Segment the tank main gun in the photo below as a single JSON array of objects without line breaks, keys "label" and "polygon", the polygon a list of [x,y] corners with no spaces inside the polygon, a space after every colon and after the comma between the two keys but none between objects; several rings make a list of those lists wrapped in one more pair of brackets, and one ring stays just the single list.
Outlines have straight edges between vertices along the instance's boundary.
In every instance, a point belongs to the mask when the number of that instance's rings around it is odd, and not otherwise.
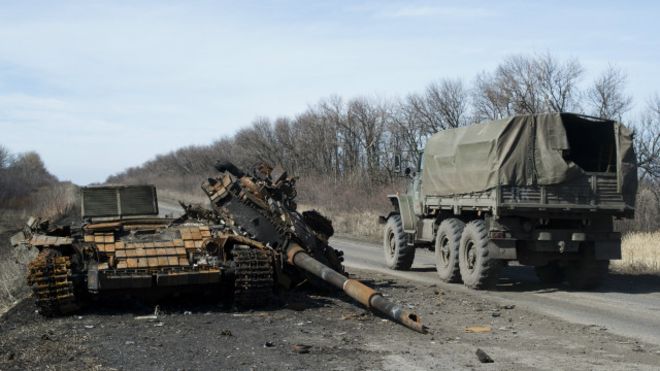
[{"label": "tank main gun", "polygon": [[287,249],[287,262],[314,275],[333,286],[344,291],[350,297],[368,308],[381,314],[392,320],[420,333],[428,333],[428,328],[422,324],[419,316],[405,309],[399,304],[393,303],[383,297],[383,295],[358,280],[348,278],[323,264],[309,255],[301,246],[294,243]]}]

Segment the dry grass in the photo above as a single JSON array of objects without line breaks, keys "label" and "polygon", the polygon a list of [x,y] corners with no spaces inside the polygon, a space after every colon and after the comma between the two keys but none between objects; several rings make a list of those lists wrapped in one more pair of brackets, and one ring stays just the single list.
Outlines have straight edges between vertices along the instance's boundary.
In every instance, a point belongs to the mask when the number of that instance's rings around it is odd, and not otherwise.
[{"label": "dry grass", "polygon": [[624,236],[622,242],[622,259],[617,261],[612,261],[612,269],[627,273],[660,273],[660,231],[655,232],[643,232],[629,233]]},{"label": "dry grass", "polygon": [[209,203],[209,199],[201,192],[193,194],[170,190],[168,189],[157,189],[157,192],[159,200],[166,201],[171,203],[180,201],[186,203],[207,205]]},{"label": "dry grass", "polygon": [[13,248],[9,243],[9,237],[16,231],[20,229],[27,218],[33,215],[52,220],[56,220],[72,211],[75,205],[77,188],[69,183],[61,183],[40,188],[26,201],[20,209],[0,209],[0,313],[2,313],[17,301],[29,295],[29,289],[26,284],[26,265],[36,256],[37,250],[29,250],[24,247]]},{"label": "dry grass", "polygon": [[28,263],[36,257],[37,252],[33,249],[28,250],[24,247],[13,249],[10,254],[7,254],[0,259],[0,314],[10,307],[19,300],[29,295],[29,289],[26,283],[26,268]]}]

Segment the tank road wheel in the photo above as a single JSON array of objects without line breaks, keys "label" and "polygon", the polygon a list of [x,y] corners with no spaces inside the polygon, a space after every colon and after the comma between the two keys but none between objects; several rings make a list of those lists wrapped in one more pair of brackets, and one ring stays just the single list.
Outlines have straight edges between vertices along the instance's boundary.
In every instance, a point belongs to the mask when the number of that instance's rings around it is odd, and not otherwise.
[{"label": "tank road wheel", "polygon": [[461,235],[465,225],[463,222],[455,218],[451,218],[442,221],[436,233],[435,250],[435,255],[436,269],[442,281],[454,283],[461,281],[459,263],[459,251]]},{"label": "tank road wheel", "polygon": [[580,260],[569,261],[565,269],[566,278],[570,287],[579,290],[585,290],[592,289],[600,285],[603,279],[607,276],[609,268],[609,260],[597,260],[590,254],[583,256]]},{"label": "tank road wheel", "polygon": [[564,273],[562,269],[556,261],[552,261],[545,265],[539,266],[534,267],[535,272],[541,283],[549,285],[558,284],[562,282],[564,278]]},{"label": "tank road wheel", "polygon": [[414,260],[415,251],[415,247],[407,245],[407,238],[403,230],[403,227],[400,215],[393,215],[388,218],[388,220],[384,230],[384,249],[386,265],[391,269],[398,270],[409,270]]},{"label": "tank road wheel", "polygon": [[494,286],[498,277],[498,274],[502,265],[501,261],[489,257],[488,245],[489,241],[488,232],[484,220],[473,220],[467,224],[463,230],[460,243],[459,254],[459,265],[461,276],[465,286],[474,289],[485,289]]}]

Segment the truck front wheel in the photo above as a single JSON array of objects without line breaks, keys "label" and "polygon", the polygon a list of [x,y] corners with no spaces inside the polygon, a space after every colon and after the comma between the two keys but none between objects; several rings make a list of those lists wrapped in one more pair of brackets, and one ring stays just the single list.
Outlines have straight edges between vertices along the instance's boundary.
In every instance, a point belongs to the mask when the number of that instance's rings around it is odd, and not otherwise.
[{"label": "truck front wheel", "polygon": [[461,278],[459,266],[459,252],[461,235],[465,225],[460,219],[453,218],[442,221],[436,233],[435,250],[435,255],[436,269],[442,281],[453,283],[460,282]]},{"label": "truck front wheel", "polygon": [[391,269],[398,270],[408,270],[411,266],[413,262],[415,253],[415,247],[407,245],[407,239],[403,229],[403,227],[400,215],[390,215],[384,230],[384,249],[386,265]]},{"label": "truck front wheel", "polygon": [[474,289],[486,289],[495,285],[502,265],[502,262],[489,256],[488,246],[489,242],[488,231],[484,220],[473,220],[467,224],[463,230],[459,250],[459,265],[461,276],[465,286]]}]

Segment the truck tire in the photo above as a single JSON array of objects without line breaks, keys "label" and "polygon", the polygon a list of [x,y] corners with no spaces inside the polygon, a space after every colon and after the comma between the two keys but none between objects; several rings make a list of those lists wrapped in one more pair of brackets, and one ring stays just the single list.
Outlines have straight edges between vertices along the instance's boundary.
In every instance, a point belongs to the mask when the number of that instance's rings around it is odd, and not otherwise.
[{"label": "truck tire", "polygon": [[459,254],[459,266],[462,279],[465,286],[472,289],[486,289],[494,286],[497,280],[499,272],[502,266],[502,262],[489,256],[488,246],[489,240],[487,227],[483,220],[474,220],[466,224],[463,230],[460,243]]},{"label": "truck tire", "polygon": [[534,266],[535,272],[541,283],[549,285],[560,284],[564,279],[564,273],[562,269],[556,261],[552,261],[545,265],[539,266]]},{"label": "truck tire", "polygon": [[456,283],[461,281],[459,262],[459,252],[461,236],[465,225],[460,219],[453,218],[442,221],[436,233],[435,250],[435,255],[436,269],[442,281],[452,283]]},{"label": "truck tire", "polygon": [[391,269],[398,270],[408,270],[411,266],[413,262],[415,253],[415,247],[407,245],[407,238],[403,230],[403,227],[400,215],[395,214],[388,218],[384,231],[384,249],[386,265]]},{"label": "truck tire", "polygon": [[597,260],[591,255],[584,255],[581,259],[572,261],[569,262],[565,269],[566,276],[569,286],[574,289],[581,290],[585,290],[592,289],[600,285],[605,276],[608,274],[609,264],[609,260]]}]

